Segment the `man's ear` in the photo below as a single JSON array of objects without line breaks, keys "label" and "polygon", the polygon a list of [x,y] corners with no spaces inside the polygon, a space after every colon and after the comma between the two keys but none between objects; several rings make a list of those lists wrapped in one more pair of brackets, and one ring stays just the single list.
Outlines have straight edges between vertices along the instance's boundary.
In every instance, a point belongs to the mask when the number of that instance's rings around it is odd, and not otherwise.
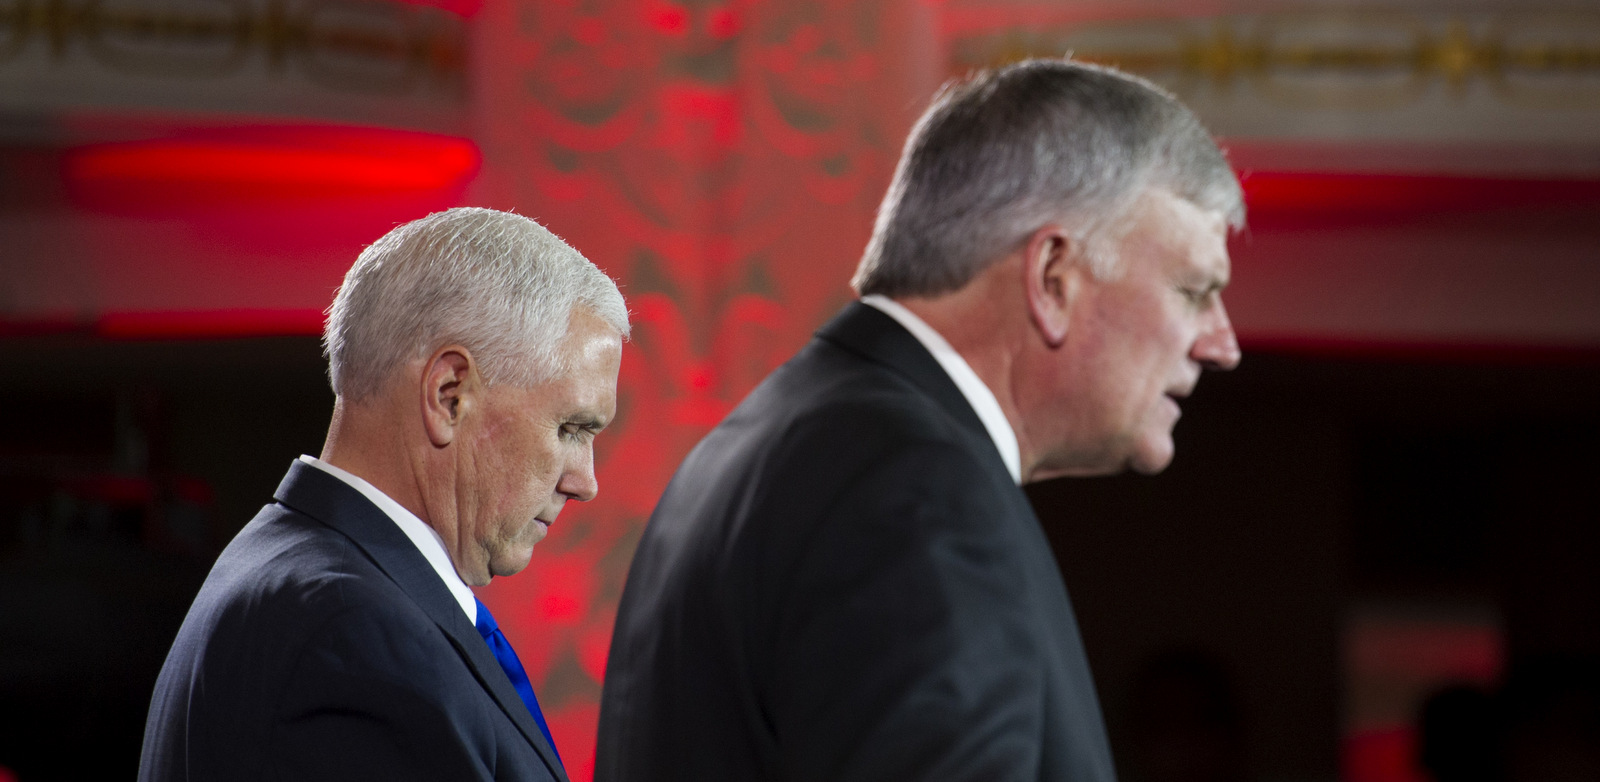
[{"label": "man's ear", "polygon": [[421,381],[423,423],[432,444],[441,448],[453,442],[462,421],[472,413],[480,392],[481,379],[474,360],[467,348],[457,345],[440,348],[424,363]]},{"label": "man's ear", "polygon": [[1030,317],[1046,343],[1052,348],[1059,347],[1066,339],[1072,312],[1087,271],[1079,256],[1081,250],[1076,240],[1060,226],[1046,225],[1031,235],[1024,249],[1023,270]]}]

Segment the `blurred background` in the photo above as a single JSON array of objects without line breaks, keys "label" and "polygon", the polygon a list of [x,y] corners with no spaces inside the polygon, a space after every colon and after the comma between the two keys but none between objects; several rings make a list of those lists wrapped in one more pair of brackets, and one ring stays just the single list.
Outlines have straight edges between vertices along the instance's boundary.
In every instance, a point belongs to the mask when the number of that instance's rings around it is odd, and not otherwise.
[{"label": "blurred background", "polygon": [[481,590],[528,667],[575,781],[590,779],[599,692],[615,606],[638,533],[677,462],[699,437],[850,297],[847,284],[909,125],[944,79],[1027,56],[1064,54],[1120,65],[1173,89],[1223,138],[1248,191],[1250,229],[1235,238],[1230,308],[1247,356],[1237,372],[1207,378],[1184,413],[1176,464],[1162,476],[1059,481],[1029,487],[1077,607],[1123,777],[1130,782],[1600,780],[1600,451],[1600,4],[1554,0],[1378,0],[1327,2],[1190,0],[0,0],[0,781],[132,778],[151,685],[187,605],[218,551],[265,501],[294,456],[319,452],[332,401],[318,344],[323,309],[357,252],[394,225],[455,204],[513,209],[539,220],[621,280],[636,322],[622,371],[618,423],[598,441],[599,499],[568,510],[524,574]]}]

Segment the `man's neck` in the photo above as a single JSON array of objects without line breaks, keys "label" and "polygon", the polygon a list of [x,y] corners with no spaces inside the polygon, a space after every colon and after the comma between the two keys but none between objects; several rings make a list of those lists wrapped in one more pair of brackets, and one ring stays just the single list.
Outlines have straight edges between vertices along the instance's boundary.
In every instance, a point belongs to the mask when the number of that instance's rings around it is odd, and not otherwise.
[{"label": "man's neck", "polygon": [[426,523],[432,524],[416,475],[409,461],[409,451],[402,442],[403,437],[391,422],[397,420],[378,408],[386,403],[381,399],[352,404],[341,398],[337,400],[327,436],[318,459],[361,478]]},{"label": "man's neck", "polygon": [[895,300],[939,333],[962,358],[993,394],[1017,439],[1021,458],[1023,482],[1027,482],[1032,451],[1017,400],[1015,377],[1016,361],[1026,337],[1026,302],[1008,300],[1014,288],[999,285],[1002,270],[991,268],[960,290],[935,297],[900,298]]},{"label": "man's neck", "polygon": [[[966,333],[958,319],[931,323],[921,314],[899,301],[880,296],[864,297],[864,302],[883,310],[900,322],[924,345],[954,382],[988,432],[1014,481],[1022,482],[1022,465],[1015,416],[1009,414],[1001,399],[1009,399],[1006,373],[995,369],[994,355],[969,338],[965,339],[963,349],[957,349],[945,335]],[[936,318],[945,313],[940,307],[921,306],[923,312]],[[988,360],[982,365],[988,377],[982,375],[974,365],[975,360]]]}]

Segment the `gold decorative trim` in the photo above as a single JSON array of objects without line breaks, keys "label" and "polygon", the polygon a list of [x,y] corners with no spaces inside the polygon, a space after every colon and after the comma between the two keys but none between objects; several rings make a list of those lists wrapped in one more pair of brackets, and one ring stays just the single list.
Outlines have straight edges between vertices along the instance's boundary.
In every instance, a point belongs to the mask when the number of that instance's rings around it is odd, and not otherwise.
[{"label": "gold decorative trim", "polygon": [[41,46],[48,54],[49,67],[64,67],[86,62],[109,71],[172,78],[213,78],[233,75],[254,61],[265,65],[268,73],[281,75],[291,68],[321,86],[339,90],[393,94],[421,90],[464,96],[466,58],[465,20],[456,15],[422,5],[378,0],[315,0],[293,4],[284,0],[191,0],[163,5],[125,0],[0,0],[0,73],[17,66],[20,57]]},{"label": "gold decorative trim", "polygon": [[1204,89],[1226,93],[1244,89],[1267,101],[1297,108],[1385,109],[1409,104],[1438,89],[1457,99],[1482,88],[1502,102],[1541,110],[1600,107],[1600,11],[1521,11],[1496,15],[1410,13],[1372,9],[1334,12],[1288,12],[1191,20],[1152,20],[1086,24],[1047,30],[1011,28],[960,36],[951,43],[956,69],[1001,65],[1029,57],[1071,54],[1077,59],[1108,64],[1145,76],[1187,97]]}]

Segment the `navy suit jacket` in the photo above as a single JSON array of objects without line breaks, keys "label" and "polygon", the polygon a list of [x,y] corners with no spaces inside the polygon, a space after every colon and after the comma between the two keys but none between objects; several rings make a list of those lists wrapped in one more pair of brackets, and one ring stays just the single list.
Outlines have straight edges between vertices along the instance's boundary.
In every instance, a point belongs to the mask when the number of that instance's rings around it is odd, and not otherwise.
[{"label": "navy suit jacket", "polygon": [[821,329],[808,346],[766,380],[695,448],[673,479],[645,529],[623,593],[604,684],[597,759],[597,782],[668,780],[927,780],[1112,782],[1114,775],[1102,718],[1074,617],[1056,562],[1031,507],[969,403],[927,350],[887,314],[857,302]]},{"label": "navy suit jacket", "polygon": [[158,679],[147,720],[139,779],[148,782],[191,780],[568,780],[558,761],[492,653],[432,567],[395,523],[354,488],[315,468],[296,461],[268,504],[223,551],[192,605]]}]

